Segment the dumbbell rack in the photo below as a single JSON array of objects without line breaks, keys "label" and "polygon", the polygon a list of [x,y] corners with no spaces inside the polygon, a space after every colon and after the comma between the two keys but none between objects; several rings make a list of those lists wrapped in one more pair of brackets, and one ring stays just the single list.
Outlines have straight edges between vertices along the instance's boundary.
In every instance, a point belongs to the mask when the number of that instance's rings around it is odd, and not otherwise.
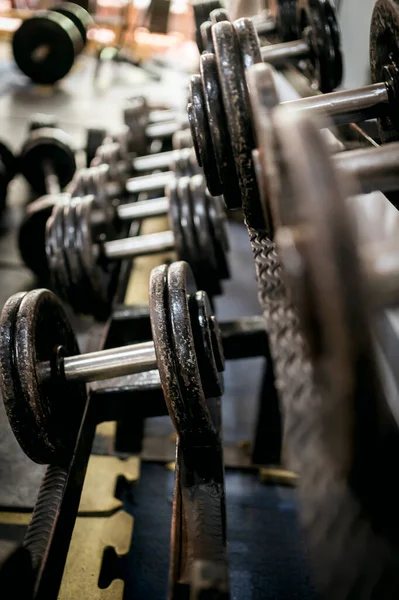
[{"label": "dumbbell rack", "polygon": [[[153,390],[145,395],[145,412],[140,415],[141,423],[144,418],[166,414],[163,397],[157,385],[159,378],[157,373],[152,372],[122,379],[117,386],[109,387],[109,382],[90,385],[86,406],[74,455],[70,463],[64,468],[49,467],[42,485],[41,497],[36,508],[38,523],[49,536],[36,557],[40,566],[40,576],[37,598],[56,598],[76,517],[86,469],[93,443],[96,425],[100,419],[106,420],[110,417],[107,406],[113,405],[112,418],[127,420],[137,418],[137,413],[126,409],[128,396],[130,404],[135,397],[144,399],[142,383],[153,382]],[[121,264],[116,302],[111,318],[107,323],[93,326],[87,350],[96,350],[141,341],[148,338],[148,313],[144,310],[124,307],[123,302],[131,267],[130,260]],[[235,329],[225,328],[225,350],[227,358],[265,354],[265,338],[259,320],[254,320],[248,332],[248,323],[243,323],[247,345],[242,344],[242,332],[239,327]],[[396,364],[399,328],[392,311],[383,315],[382,326],[388,343],[384,344],[385,358],[393,381],[399,386],[399,375]],[[40,508],[43,504],[50,515],[52,507],[56,516],[51,531],[41,523]],[[373,145],[373,139],[360,126],[349,127],[357,136],[359,145]],[[291,68],[285,73],[296,89],[304,89],[302,77]],[[381,220],[392,208],[388,201],[381,198]],[[139,450],[141,429],[139,425],[137,439],[130,441],[135,451]],[[54,492],[49,483],[55,475],[62,484]],[[346,140],[339,139],[348,149],[354,146],[350,134]],[[135,339],[126,337],[127,329],[136,331]],[[268,422],[269,415],[263,421],[259,421],[258,427]],[[96,409],[94,418],[93,405]],[[304,95],[310,94],[308,89]]]}]

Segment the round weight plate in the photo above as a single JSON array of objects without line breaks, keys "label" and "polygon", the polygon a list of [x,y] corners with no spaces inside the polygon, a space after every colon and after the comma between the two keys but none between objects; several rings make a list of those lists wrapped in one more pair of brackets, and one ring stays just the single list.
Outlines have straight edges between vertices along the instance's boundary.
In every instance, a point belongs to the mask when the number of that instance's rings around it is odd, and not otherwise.
[{"label": "round weight plate", "polygon": [[207,212],[209,219],[209,224],[215,250],[215,255],[217,266],[218,275],[220,279],[230,279],[230,269],[227,257],[227,253],[229,249],[229,244],[227,230],[227,218],[222,198],[217,196],[212,198],[205,189],[205,198],[207,206]]},{"label": "round weight plate", "polygon": [[184,235],[182,229],[180,209],[180,205],[177,186],[177,179],[172,180],[165,188],[165,193],[169,200],[169,211],[168,216],[170,228],[173,232],[175,243],[176,253],[179,258],[186,260],[186,257],[189,258],[189,254],[187,249]]},{"label": "round weight plate", "polygon": [[74,24],[65,16],[54,12],[46,11],[39,11],[32,17],[22,22],[21,26],[14,33],[12,44],[14,58],[21,71],[37,84],[53,84],[64,77],[71,70],[76,56],[81,50],[83,46],[81,34]]},{"label": "round weight plate", "polygon": [[200,36],[201,36],[203,52],[213,52],[213,44],[211,28],[212,28],[212,24],[210,21],[206,21],[201,24],[200,31]]},{"label": "round weight plate", "polygon": [[395,467],[399,443],[398,428],[389,410],[376,368],[366,290],[357,255],[355,230],[349,218],[346,200],[331,161],[330,152],[320,132],[310,119],[276,108],[275,129],[289,192],[291,225],[279,242],[283,263],[291,284],[309,342],[318,393],[298,403],[298,397],[285,404],[285,430],[287,446],[298,471],[303,521],[323,598],[353,598],[359,595],[364,598],[393,598],[399,585],[399,561],[397,529],[398,493],[396,483],[389,475]]},{"label": "round weight plate", "polygon": [[80,201],[73,201],[70,203],[68,219],[68,231],[65,235],[65,242],[67,254],[71,272],[71,283],[74,287],[73,294],[73,303],[72,307],[75,312],[83,314],[89,314],[96,309],[96,298],[90,278],[86,274],[86,266],[83,262],[81,248],[82,244],[81,239],[81,225],[80,210],[81,208]]},{"label": "round weight plate", "polygon": [[215,55],[210,53],[204,53],[200,59],[200,67],[201,79],[204,93],[205,105],[216,165],[218,169],[223,188],[223,196],[227,206],[230,210],[241,207],[241,198],[239,192],[239,183],[232,149],[229,135],[226,117],[223,105],[222,93],[220,87],[216,62]]},{"label": "round weight plate", "polygon": [[388,114],[379,119],[380,134],[383,141],[390,141],[399,139],[399,77],[398,73],[399,57],[399,2],[395,0],[377,0],[372,16],[370,34],[370,63],[371,73],[373,84],[386,81],[390,93]]},{"label": "round weight plate", "polygon": [[194,15],[196,34],[196,39],[198,48],[201,53],[204,49],[200,32],[200,28],[202,23],[209,20],[209,16],[212,11],[222,7],[220,2],[216,0],[207,1],[199,0],[195,0],[192,4]]},{"label": "round weight plate", "polygon": [[312,66],[312,74],[319,89],[324,93],[331,92],[342,83],[343,69],[343,62],[339,27],[335,11],[329,0],[298,0],[298,19],[300,34],[308,40],[311,50],[309,59]]},{"label": "round weight plate", "polygon": [[109,224],[104,218],[104,226],[103,230],[105,235],[101,236],[98,226],[96,229],[96,239],[93,239],[94,230],[92,226],[94,212],[101,209],[97,205],[94,196],[87,196],[74,205],[76,212],[75,216],[77,225],[76,234],[76,246],[79,250],[79,255],[85,277],[90,286],[92,302],[90,306],[90,314],[101,320],[108,316],[112,299],[110,296],[110,286],[113,275],[118,264],[118,261],[112,262],[108,261],[102,252],[101,245],[101,238],[112,239],[107,230]]},{"label": "round weight plate", "polygon": [[[191,324],[196,352],[196,356],[204,394],[206,398],[216,398],[221,396],[224,392],[223,377],[218,369],[219,365],[219,360],[215,360],[214,350],[220,351],[220,347],[214,348],[210,326],[210,322],[212,315],[212,311],[209,300],[206,293],[200,290],[196,294],[189,297],[189,306],[191,318]],[[220,357],[223,365],[223,353]]]},{"label": "round weight plate", "polygon": [[[7,414],[15,435],[25,453],[35,462],[63,464],[70,456],[85,403],[86,393],[84,384],[68,383],[57,373],[56,354],[57,348],[62,347],[64,354],[76,355],[80,352],[77,343],[62,307],[57,298],[48,290],[35,290],[24,294],[14,296],[6,303],[0,318],[1,343],[0,376]],[[45,379],[43,364],[51,370]]]},{"label": "round weight plate", "polygon": [[83,41],[83,45],[85,45],[87,40],[87,28],[94,23],[90,15],[83,7],[78,5],[71,2],[63,2],[51,8],[50,10],[64,15],[69,18],[79,31]]},{"label": "round weight plate", "polygon": [[195,75],[190,78],[190,96],[191,104],[189,114],[190,127],[196,131],[192,138],[196,140],[195,150],[199,155],[198,163],[203,168],[209,191],[213,195],[218,195],[223,192],[216,163],[216,160],[206,112],[204,95],[200,75]]},{"label": "round weight plate", "polygon": [[297,6],[298,0],[276,0],[275,5],[275,10],[276,14],[274,16],[276,21],[278,34],[279,34],[279,41],[284,42],[293,41],[299,38],[298,29],[298,23]]},{"label": "round weight plate", "polygon": [[85,290],[80,288],[80,284],[82,279],[81,275],[81,271],[78,254],[75,247],[75,237],[76,227],[74,205],[78,202],[80,202],[80,198],[74,198],[63,204],[63,221],[64,227],[63,238],[64,242],[63,247],[63,253],[69,279],[68,294],[68,303],[73,307],[82,302],[82,296],[86,297]]},{"label": "round weight plate", "polygon": [[215,443],[215,434],[204,397],[192,329],[188,298],[197,291],[190,268],[185,262],[176,262],[169,266],[165,265],[154,268],[150,277],[150,304],[151,324],[161,383],[170,416],[182,444],[195,446],[209,439],[209,443]]},{"label": "round weight plate", "polygon": [[255,131],[257,140],[257,177],[261,203],[266,228],[269,233],[273,234],[273,207],[276,203],[276,196],[280,198],[281,172],[277,152],[274,146],[274,135],[271,117],[274,110],[279,103],[279,96],[277,90],[276,71],[268,64],[259,63],[247,72],[246,76]]},{"label": "round weight plate", "polygon": [[70,282],[63,252],[64,242],[63,203],[57,203],[54,207],[51,216],[46,225],[46,236],[45,243],[46,253],[53,291],[68,303],[70,299]]},{"label": "round weight plate", "polygon": [[175,237],[176,245],[176,251],[178,259],[186,261],[189,265],[194,275],[195,280],[198,286],[198,278],[201,278],[201,260],[199,256],[199,250],[195,234],[189,197],[189,188],[188,190],[189,179],[187,176],[183,176],[176,180],[176,193],[173,199],[174,205],[170,205],[169,215],[173,231],[178,233]]},{"label": "round weight plate", "polygon": [[19,169],[18,159],[14,155],[8,146],[4,143],[0,141],[0,160],[4,166],[4,173],[7,184],[11,181],[18,171]]},{"label": "round weight plate", "polygon": [[19,248],[21,256],[24,262],[35,274],[39,279],[45,281],[48,277],[49,273],[45,249],[45,233],[47,221],[51,215],[54,205],[62,200],[64,195],[58,196],[45,196],[28,205],[26,209],[24,217],[19,230]]},{"label": "round weight plate", "polygon": [[72,140],[66,133],[61,130],[52,128],[42,129],[32,132],[22,148],[19,159],[19,167],[21,172],[35,191],[42,196],[46,193],[43,163],[48,160],[58,178],[61,188],[64,188],[72,179],[76,170],[76,163]]},{"label": "round weight plate", "polygon": [[255,171],[252,159],[252,151],[255,147],[254,136],[252,127],[248,96],[245,80],[244,66],[249,67],[252,59],[255,64],[258,60],[259,50],[253,47],[253,41],[256,37],[251,36],[241,50],[246,52],[245,60],[242,59],[237,37],[243,42],[245,38],[244,29],[249,31],[254,25],[247,19],[241,19],[234,24],[225,21],[214,25],[212,31],[218,70],[229,133],[238,176],[242,203],[248,225],[252,227],[263,228],[263,218],[259,200],[259,192],[257,187]]},{"label": "round weight plate", "polygon": [[[212,297],[222,293],[218,272],[217,263],[216,250],[213,244],[213,240],[211,232],[210,217],[207,211],[208,204],[205,198],[205,188],[202,176],[199,175],[187,180],[187,188],[188,194],[184,194],[184,205],[187,205],[187,211],[193,226],[196,253],[194,256],[196,268],[194,273],[198,287],[206,291]],[[183,212],[183,201],[182,203],[182,214]]]}]

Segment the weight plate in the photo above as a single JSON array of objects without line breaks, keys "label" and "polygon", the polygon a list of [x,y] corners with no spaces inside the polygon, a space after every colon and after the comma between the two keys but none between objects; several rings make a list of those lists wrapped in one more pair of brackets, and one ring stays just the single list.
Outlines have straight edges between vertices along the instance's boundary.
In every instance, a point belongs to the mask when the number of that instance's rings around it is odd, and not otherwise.
[{"label": "weight plate", "polygon": [[343,75],[343,62],[339,27],[335,11],[329,0],[298,0],[298,20],[300,32],[309,43],[311,51],[308,63],[311,63],[311,73],[318,88],[324,93],[330,92],[340,85]]},{"label": "weight plate", "polygon": [[94,23],[89,13],[83,7],[68,1],[69,2],[63,2],[54,6],[50,10],[64,15],[69,18],[79,31],[83,41],[83,45],[85,45],[87,40],[87,31],[89,27]]},{"label": "weight plate", "polygon": [[[96,302],[96,297],[93,293],[92,284],[89,277],[86,274],[86,266],[82,260],[81,224],[80,211],[81,207],[80,202],[71,202],[70,210],[71,226],[69,232],[68,247],[69,245],[68,255],[70,258],[70,267],[73,272],[73,282],[76,287],[74,293],[74,303],[72,307],[76,313],[87,314],[92,314],[93,309],[95,312]],[[74,226],[74,232],[71,231]]]},{"label": "weight plate", "polygon": [[203,168],[209,190],[212,195],[217,195],[223,192],[216,164],[216,160],[209,128],[205,107],[205,102],[200,75],[195,75],[190,78],[190,89],[189,93],[191,102],[189,112],[190,127],[196,131],[192,138],[196,140],[195,149],[199,156],[198,164]]},{"label": "weight plate", "polygon": [[192,103],[190,101],[187,106],[187,113],[189,125],[193,142],[193,146],[195,153],[196,159],[200,167],[202,167],[201,154],[199,148],[199,142],[197,136],[197,132],[195,119],[193,109]]},{"label": "weight plate", "polygon": [[[285,243],[279,245],[285,271],[290,275],[291,287],[304,324],[304,331],[312,330],[307,337],[313,362],[314,377],[320,395],[298,405],[297,398],[292,398],[292,404],[285,406],[285,429],[287,446],[299,475],[299,491],[302,502],[302,518],[315,568],[315,574],[324,598],[394,598],[399,588],[398,517],[398,494],[396,484],[389,475],[395,467],[399,443],[398,428],[389,410],[379,379],[375,362],[367,295],[357,253],[355,228],[349,218],[346,199],[342,193],[342,185],[332,165],[330,152],[320,132],[310,119],[299,114],[276,109],[275,128],[291,203],[290,236],[284,235]],[[293,262],[289,261],[290,238],[293,242]]]},{"label": "weight plate", "polygon": [[[219,371],[220,361],[215,358],[215,350],[220,352],[220,347],[214,347],[210,326],[210,321],[212,317],[212,311],[207,294],[203,291],[198,291],[196,294],[189,297],[189,306],[193,336],[196,352],[196,356],[204,394],[206,398],[218,398],[224,393],[223,376]],[[223,353],[220,357],[223,371]]]},{"label": "weight plate", "polygon": [[246,54],[242,61],[237,35],[242,43],[245,38],[245,33],[253,29],[252,23],[247,19],[242,19],[234,24],[225,21],[214,25],[212,31],[220,83],[222,92],[224,108],[227,120],[229,133],[238,176],[242,203],[248,225],[259,229],[264,227],[263,219],[252,156],[252,151],[255,147],[254,137],[249,109],[249,101],[245,80],[244,63],[246,67],[258,61],[258,51],[253,45],[254,35],[248,36],[248,42],[243,45],[242,52]]},{"label": "weight plate", "polygon": [[261,204],[263,211],[265,226],[271,237],[273,235],[274,219],[273,208],[276,204],[276,198],[281,199],[280,188],[282,175],[277,154],[277,150],[274,146],[275,139],[271,117],[275,108],[279,103],[279,97],[277,89],[276,72],[271,65],[260,63],[247,72],[246,77],[257,143],[256,156],[258,188],[259,188]]},{"label": "weight plate", "polygon": [[395,0],[378,0],[375,5],[371,20],[370,39],[370,62],[371,74],[373,83],[386,82],[388,86],[389,98],[388,114],[380,117],[379,122],[380,135],[383,141],[390,141],[399,139],[399,93],[398,76],[399,54],[399,2]]},{"label": "weight plate", "polygon": [[45,196],[28,205],[19,230],[19,250],[22,258],[27,267],[33,271],[39,280],[43,281],[48,279],[49,272],[45,249],[45,233],[47,220],[50,218],[54,205],[61,201],[62,196]]},{"label": "weight plate", "polygon": [[204,92],[205,105],[216,165],[218,169],[223,188],[222,190],[224,199],[229,209],[235,209],[241,207],[241,199],[239,191],[239,183],[232,149],[229,135],[226,117],[223,105],[222,93],[220,87],[216,62],[215,54],[205,53],[200,57],[200,67],[201,79]]},{"label": "weight plate", "polygon": [[114,272],[119,263],[110,261],[103,255],[102,246],[102,241],[112,239],[112,237],[109,232],[110,228],[110,224],[104,218],[104,224],[102,230],[97,227],[95,232],[92,226],[94,212],[101,209],[97,205],[94,196],[87,196],[75,205],[76,215],[76,222],[78,223],[76,240],[79,248],[79,254],[85,275],[90,285],[92,302],[90,308],[90,314],[93,314],[97,319],[102,320],[108,316],[112,300],[110,296],[110,287]]},{"label": "weight plate", "polygon": [[217,266],[218,275],[220,279],[230,279],[230,269],[227,257],[227,253],[229,249],[229,244],[227,230],[227,218],[222,198],[217,196],[212,198],[205,189],[205,197],[207,208],[206,208],[209,219],[209,224],[215,251],[215,255]]},{"label": "weight plate", "polygon": [[184,235],[182,229],[179,198],[178,195],[177,180],[175,177],[165,188],[165,194],[169,201],[169,208],[168,217],[170,229],[173,231],[176,253],[179,259],[187,260],[185,259],[190,257],[187,249]]},{"label": "weight plate", "polygon": [[192,223],[192,228],[194,233],[195,253],[192,260],[195,260],[195,270],[193,270],[197,284],[199,288],[206,291],[212,297],[222,293],[217,266],[216,254],[210,229],[210,218],[207,212],[207,203],[205,199],[205,188],[202,176],[196,176],[187,181],[187,194],[182,195],[182,200],[184,199],[184,204],[182,203],[182,213],[185,205],[186,209]]},{"label": "weight plate", "polygon": [[70,300],[70,282],[63,252],[64,242],[63,203],[57,203],[54,207],[51,216],[46,225],[46,239],[45,244],[46,248],[46,252],[51,278],[52,286],[55,291],[61,298],[67,302]]},{"label": "weight plate", "polygon": [[40,463],[56,463],[61,465],[70,458],[85,402],[86,396],[85,385],[67,382],[58,372],[56,351],[61,347],[63,354],[79,354],[79,348],[62,307],[56,296],[47,290],[35,290],[24,294],[13,296],[6,304],[1,314],[0,325],[2,350],[0,360],[0,377],[7,413],[15,435],[25,453],[34,461]]},{"label": "weight plate", "polygon": [[80,202],[80,198],[74,198],[63,204],[63,221],[64,227],[63,238],[64,242],[63,247],[63,253],[67,269],[69,279],[68,294],[68,302],[73,308],[85,298],[85,290],[80,288],[80,284],[82,279],[78,254],[75,247],[75,238],[76,226],[74,206],[77,202]]},{"label": "weight plate", "polygon": [[65,16],[54,12],[46,11],[38,11],[34,16],[23,21],[20,27],[15,31],[12,42],[13,55],[19,69],[33,81],[39,84],[50,85],[61,79],[68,74],[72,67],[76,56],[81,50],[83,46],[81,34],[74,24]]},{"label": "weight plate", "polygon": [[202,52],[213,52],[213,44],[211,28],[212,28],[212,24],[210,21],[206,21],[201,24],[200,31],[201,40],[202,48]]},{"label": "weight plate", "polygon": [[179,210],[181,230],[183,234],[184,243],[181,249],[176,248],[178,251],[178,259],[187,261],[194,275],[197,285],[199,285],[199,279],[202,283],[203,279],[201,269],[201,259],[198,245],[194,229],[193,217],[190,200],[189,177],[182,177],[177,180],[177,201],[179,204]]},{"label": "weight plate", "polygon": [[46,161],[49,161],[59,181],[61,189],[69,184],[75,174],[76,168],[75,154],[73,150],[73,142],[69,135],[59,129],[48,128],[33,131],[22,147],[19,159],[19,167],[21,172],[32,187],[38,194],[43,195],[46,193],[45,184],[45,177],[43,165]]},{"label": "weight plate", "polygon": [[190,445],[195,446],[209,439],[209,443],[215,443],[215,433],[205,401],[196,355],[196,350],[192,331],[189,307],[189,296],[196,293],[196,288],[190,268],[186,262],[176,262],[169,266],[162,265],[153,269],[150,278],[150,304],[151,324],[161,383],[169,413],[182,445]]}]

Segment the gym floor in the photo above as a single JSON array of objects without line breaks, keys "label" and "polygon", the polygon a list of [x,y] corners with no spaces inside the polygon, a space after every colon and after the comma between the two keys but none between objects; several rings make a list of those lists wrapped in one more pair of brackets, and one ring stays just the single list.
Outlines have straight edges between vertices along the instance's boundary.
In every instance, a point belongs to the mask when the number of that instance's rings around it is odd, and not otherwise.
[{"label": "gym floor", "polygon": [[[288,600],[313,598],[297,515],[297,492],[291,488],[261,484],[258,474],[251,471],[228,469],[226,473],[229,553],[231,576],[231,597],[241,599]],[[85,126],[100,125],[111,129],[121,124],[121,107],[124,99],[132,95],[145,94],[153,102],[164,102],[177,97],[176,85],[182,90],[180,97],[184,101],[185,77],[168,73],[164,75],[161,87],[153,83],[140,70],[121,65],[113,69],[111,81],[109,71],[105,72],[101,84],[93,85],[94,61],[86,57],[81,58],[72,74],[52,93],[29,85],[8,60],[6,50],[2,47],[0,69],[0,137],[16,151],[24,138],[28,116],[36,112],[47,112],[56,115],[61,127],[71,134],[79,147],[84,143]],[[134,516],[134,530],[131,548],[124,568],[125,580],[125,598],[158,600],[167,597],[171,500],[173,489],[173,473],[162,464],[143,461],[139,481],[122,489],[121,496],[125,510]],[[237,447],[242,441],[252,439],[262,367],[262,360],[237,361],[226,369],[226,392],[223,404],[224,441]],[[44,468],[31,463],[23,454],[13,437],[0,402],[0,511],[25,511],[36,496]],[[230,222],[232,280],[225,285],[225,293],[217,302],[217,313],[221,320],[259,313],[254,269],[247,233],[241,224]],[[17,230],[29,193],[23,182],[17,179],[11,185],[9,207],[1,222],[0,243],[0,306],[11,294],[35,285],[31,275],[21,262],[17,244]],[[146,426],[146,440],[157,438],[166,439],[172,430],[169,418],[149,419]],[[0,559],[10,547],[9,530],[0,520]],[[90,321],[77,322],[82,349]]]}]

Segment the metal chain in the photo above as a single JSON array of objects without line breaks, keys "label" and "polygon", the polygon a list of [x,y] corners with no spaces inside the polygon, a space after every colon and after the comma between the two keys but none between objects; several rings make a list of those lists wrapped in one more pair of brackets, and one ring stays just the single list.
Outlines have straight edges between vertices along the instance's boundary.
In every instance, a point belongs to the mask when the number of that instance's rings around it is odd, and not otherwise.
[{"label": "metal chain", "polygon": [[308,359],[304,340],[300,331],[298,317],[292,306],[281,275],[281,263],[277,253],[275,243],[271,241],[266,232],[248,228],[252,248],[254,255],[259,291],[259,300],[263,311],[268,334],[271,354],[273,359],[276,379],[276,387],[284,413],[284,436],[289,441],[290,467],[296,470],[297,448],[297,426],[300,421],[300,414],[311,406],[312,402],[317,402],[318,395],[315,390],[311,363]]}]

